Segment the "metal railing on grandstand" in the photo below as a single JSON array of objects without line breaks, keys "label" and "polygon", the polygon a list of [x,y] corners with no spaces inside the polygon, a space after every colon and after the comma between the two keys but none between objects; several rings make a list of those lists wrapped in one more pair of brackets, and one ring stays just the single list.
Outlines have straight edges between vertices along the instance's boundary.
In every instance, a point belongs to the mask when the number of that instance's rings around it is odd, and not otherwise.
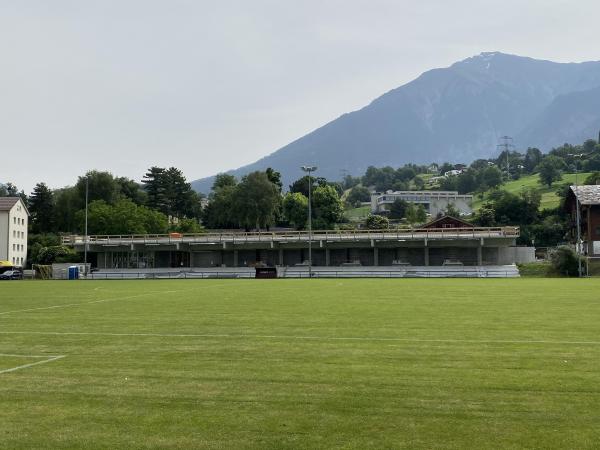
[{"label": "metal railing on grandstand", "polygon": [[[100,235],[88,236],[87,241],[89,245],[102,245],[106,246],[115,245],[141,244],[152,245],[187,243],[192,244],[214,244],[225,243],[238,244],[260,242],[279,242],[283,243],[304,242],[309,241],[309,233],[304,231],[280,231],[276,232],[210,232],[198,234],[181,234],[177,233],[157,235]],[[312,241],[339,242],[366,240],[386,241],[399,240],[451,239],[504,238],[515,238],[520,236],[519,227],[474,227],[468,228],[403,229],[391,230],[317,230],[312,232]],[[86,242],[84,235],[63,236],[63,245],[82,245]]]},{"label": "metal railing on grandstand", "polygon": [[[306,270],[301,270],[290,268],[284,268],[278,271],[278,278],[399,278],[498,278],[519,277],[519,272],[515,266],[475,266],[451,269],[438,268],[434,269],[418,268],[408,268],[404,270],[322,270],[312,271],[312,275]],[[162,272],[134,271],[101,271],[88,274],[87,279],[99,280],[154,279],[250,279],[255,278],[255,272],[246,270],[230,271],[183,271],[179,272],[173,271]]]},{"label": "metal railing on grandstand", "polygon": [[221,272],[217,271],[172,272],[174,271],[160,272],[113,271],[103,271],[89,273],[86,279],[97,280],[154,279],[199,279],[218,278],[220,279],[231,278],[235,279],[240,278],[255,278],[255,273],[250,271],[225,271]]}]

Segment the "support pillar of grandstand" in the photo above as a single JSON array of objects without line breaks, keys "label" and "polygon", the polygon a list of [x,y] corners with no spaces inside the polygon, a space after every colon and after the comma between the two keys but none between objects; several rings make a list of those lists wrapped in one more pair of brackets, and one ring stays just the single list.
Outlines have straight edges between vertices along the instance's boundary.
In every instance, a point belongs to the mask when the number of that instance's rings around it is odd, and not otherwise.
[{"label": "support pillar of grandstand", "polygon": [[331,264],[331,253],[329,248],[326,248],[325,251],[325,261],[326,266],[330,266]]},{"label": "support pillar of grandstand", "polygon": [[374,266],[379,266],[379,249],[378,247],[374,247],[373,246]]},{"label": "support pillar of grandstand", "polygon": [[426,244],[426,246],[424,246],[424,264],[425,266],[429,266],[430,265],[429,258],[429,248]]},{"label": "support pillar of grandstand", "polygon": [[283,266],[284,264],[284,252],[283,248],[281,248],[279,249],[278,262],[279,266]]}]

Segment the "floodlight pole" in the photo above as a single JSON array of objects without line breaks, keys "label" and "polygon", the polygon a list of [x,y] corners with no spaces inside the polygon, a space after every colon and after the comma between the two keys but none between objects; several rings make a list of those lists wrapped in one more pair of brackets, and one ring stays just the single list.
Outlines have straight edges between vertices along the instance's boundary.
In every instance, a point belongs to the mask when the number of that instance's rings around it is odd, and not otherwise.
[{"label": "floodlight pole", "polygon": [[303,171],[308,173],[308,219],[309,241],[308,243],[309,253],[308,270],[309,274],[309,278],[312,278],[312,197],[311,191],[312,189],[312,182],[311,173],[317,170],[317,166],[302,166],[301,168]]},{"label": "floodlight pole", "polygon": [[85,203],[85,229],[84,234],[85,232],[84,243],[84,273],[86,279],[88,274],[87,265],[87,261],[88,239],[88,209],[89,187],[89,175],[86,175],[86,180]]},{"label": "floodlight pole", "polygon": [[576,211],[577,240],[576,245],[576,251],[578,262],[578,276],[582,278],[582,267],[580,250],[581,242],[580,209],[580,203],[578,193],[578,171],[577,158],[581,158],[584,154],[567,154],[575,159],[575,189]]}]

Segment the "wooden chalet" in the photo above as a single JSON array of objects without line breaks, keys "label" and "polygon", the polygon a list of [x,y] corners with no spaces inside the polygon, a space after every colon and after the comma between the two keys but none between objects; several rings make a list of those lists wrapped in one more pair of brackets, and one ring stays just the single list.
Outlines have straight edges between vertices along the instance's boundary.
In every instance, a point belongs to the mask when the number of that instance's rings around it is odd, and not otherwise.
[{"label": "wooden chalet", "polygon": [[583,247],[583,253],[590,256],[600,256],[600,185],[584,185],[582,186],[571,186],[567,195],[565,203],[565,207],[570,216],[570,235],[572,242],[576,241],[577,236],[576,207],[579,202],[580,214],[580,231]]},{"label": "wooden chalet", "polygon": [[431,221],[423,225],[420,229],[433,229],[456,228],[474,228],[475,225],[459,218],[451,216],[446,215]]}]

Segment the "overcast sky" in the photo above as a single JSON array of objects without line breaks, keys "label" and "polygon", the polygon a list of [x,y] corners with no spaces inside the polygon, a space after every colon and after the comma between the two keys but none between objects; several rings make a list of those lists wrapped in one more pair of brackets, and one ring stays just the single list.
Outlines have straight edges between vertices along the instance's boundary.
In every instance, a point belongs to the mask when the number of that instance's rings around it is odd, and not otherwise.
[{"label": "overcast sky", "polygon": [[236,0],[0,0],[0,182],[12,181],[27,192],[40,180],[55,188],[71,184],[88,169],[106,170],[139,180],[149,165],[181,167],[190,181],[255,161],[344,113],[360,108],[385,92],[407,82],[429,69],[444,66],[484,51],[498,51],[564,62],[600,59],[598,30],[600,1],[594,0]]}]

